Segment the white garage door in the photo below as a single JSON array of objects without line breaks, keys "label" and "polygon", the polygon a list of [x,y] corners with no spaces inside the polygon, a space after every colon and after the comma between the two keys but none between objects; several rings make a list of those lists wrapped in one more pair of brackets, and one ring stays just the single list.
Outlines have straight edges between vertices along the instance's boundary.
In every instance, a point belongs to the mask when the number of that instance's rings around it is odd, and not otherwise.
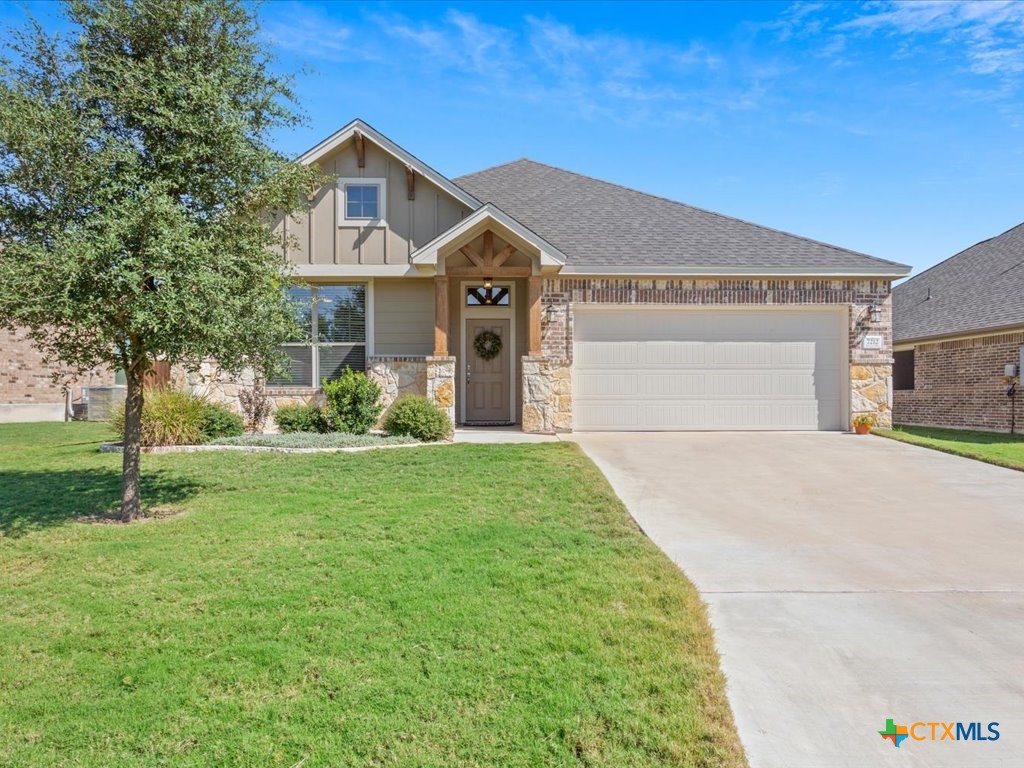
[{"label": "white garage door", "polygon": [[847,371],[845,348],[846,328],[843,312],[832,310],[690,310],[634,307],[597,309],[577,306],[574,313],[573,384],[574,428],[578,430],[836,430],[842,428],[842,383]]}]

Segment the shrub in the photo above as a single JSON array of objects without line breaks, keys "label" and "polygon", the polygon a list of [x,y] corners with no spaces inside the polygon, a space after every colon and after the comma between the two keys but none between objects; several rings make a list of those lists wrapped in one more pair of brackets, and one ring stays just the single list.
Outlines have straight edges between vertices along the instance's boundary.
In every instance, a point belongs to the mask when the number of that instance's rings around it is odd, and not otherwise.
[{"label": "shrub", "polygon": [[200,430],[204,441],[241,435],[244,433],[244,426],[242,417],[221,404],[204,402],[201,414]]},{"label": "shrub", "polygon": [[[184,445],[197,444],[203,441],[203,420],[206,407],[206,401],[189,393],[164,387],[145,390],[141,425],[141,444],[146,446],[161,445]],[[111,419],[111,427],[124,439],[124,412],[120,411]]]},{"label": "shrub", "polygon": [[279,429],[283,433],[325,433],[330,431],[321,408],[313,402],[308,404],[281,405],[275,413],[274,417]]},{"label": "shrub", "polygon": [[394,403],[388,412],[383,425],[386,432],[391,435],[407,435],[426,442],[443,440],[449,437],[452,431],[452,426],[447,414],[442,411],[432,402],[423,396],[409,395],[401,398]]},{"label": "shrub", "polygon": [[244,417],[244,425],[246,430],[257,433],[262,431],[271,412],[272,408],[271,400],[266,394],[262,381],[257,381],[252,388],[246,388],[239,391],[240,406]]},{"label": "shrub", "polygon": [[383,408],[380,402],[381,387],[362,373],[347,368],[337,380],[325,380],[321,383],[326,401],[324,412],[328,423],[333,430],[355,434],[366,434],[375,424]]}]

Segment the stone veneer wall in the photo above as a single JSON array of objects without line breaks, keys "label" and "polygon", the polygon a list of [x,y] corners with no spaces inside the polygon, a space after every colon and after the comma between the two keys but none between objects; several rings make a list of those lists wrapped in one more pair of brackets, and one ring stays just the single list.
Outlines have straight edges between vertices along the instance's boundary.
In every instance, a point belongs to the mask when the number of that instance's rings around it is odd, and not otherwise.
[{"label": "stone veneer wall", "polygon": [[[381,385],[385,410],[399,397],[406,394],[419,394],[428,397],[446,413],[454,426],[455,410],[455,357],[395,356],[372,356],[368,358],[367,376]],[[245,371],[239,376],[232,376],[222,371],[212,362],[203,364],[198,371],[190,372],[178,366],[172,372],[171,385],[175,387],[226,405],[236,412],[241,413],[239,390],[254,386],[255,376],[251,369]],[[321,390],[308,387],[267,387],[266,392],[272,403],[272,412],[282,405],[303,404],[311,402],[324,402]],[[272,415],[265,430],[276,431]]]},{"label": "stone veneer wall", "polygon": [[523,356],[522,361],[522,390],[523,396],[522,419],[522,431],[529,433],[551,434],[558,432],[568,432],[572,430],[572,393],[571,366],[568,361],[540,356]]},{"label": "stone veneer wall", "polygon": [[[848,307],[851,419],[860,414],[872,414],[879,426],[891,426],[892,317],[891,312],[891,284],[889,280],[859,279],[658,279],[573,278],[552,277],[545,280],[542,289],[542,351],[543,357],[572,366],[573,307],[578,304],[611,304],[729,306],[843,305]],[[882,336],[882,349],[870,350],[862,347],[866,335]],[[877,321],[870,317],[871,306],[881,307]],[[527,401],[524,388],[524,408]]]},{"label": "stone veneer wall", "polygon": [[1010,363],[1019,364],[1020,350],[1024,345],[1024,330],[970,338],[953,339],[917,344],[914,351],[915,389],[894,391],[894,419],[896,423],[1009,432],[1012,424],[1016,432],[1024,432],[1024,389],[1011,398],[1006,395],[1009,384],[1004,378],[1004,367]]},{"label": "stone veneer wall", "polygon": [[455,382],[456,358],[452,356],[439,357],[429,356],[426,359],[426,396],[439,408],[446,413],[453,427],[456,423],[455,418]]},{"label": "stone veneer wall", "polygon": [[381,385],[382,394],[381,399],[384,406],[384,412],[400,397],[411,394],[427,396],[427,358],[423,356],[371,356],[367,361],[367,376]]}]

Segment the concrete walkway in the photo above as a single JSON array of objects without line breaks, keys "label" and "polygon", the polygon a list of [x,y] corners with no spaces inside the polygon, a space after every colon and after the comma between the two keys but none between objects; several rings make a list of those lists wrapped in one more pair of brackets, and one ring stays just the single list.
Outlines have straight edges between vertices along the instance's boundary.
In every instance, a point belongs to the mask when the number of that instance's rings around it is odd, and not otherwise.
[{"label": "concrete walkway", "polygon": [[554,435],[531,434],[522,432],[519,426],[511,426],[509,427],[463,427],[455,429],[453,442],[460,443],[495,444],[530,443],[555,442],[559,439]]},{"label": "concrete walkway", "polygon": [[[602,469],[641,527],[692,579],[708,603],[738,728],[753,768],[874,768],[878,767],[981,768],[1024,765],[1024,474],[884,439],[829,433],[750,433],[610,434],[576,434],[574,438]],[[904,741],[899,750],[877,733],[891,717],[899,726],[921,722],[998,722],[999,741]],[[915,735],[928,736],[927,725]]]}]

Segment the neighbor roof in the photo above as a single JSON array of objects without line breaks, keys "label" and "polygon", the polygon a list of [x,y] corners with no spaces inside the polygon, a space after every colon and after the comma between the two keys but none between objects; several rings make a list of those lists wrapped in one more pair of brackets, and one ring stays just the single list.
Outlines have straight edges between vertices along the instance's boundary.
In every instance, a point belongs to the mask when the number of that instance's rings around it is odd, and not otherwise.
[{"label": "neighbor roof", "polygon": [[893,289],[894,341],[907,341],[1015,326],[1024,326],[1024,223],[996,237],[983,241],[951,257]]},{"label": "neighbor roof", "polygon": [[768,228],[526,159],[522,159],[455,179],[456,183],[480,200],[491,202],[554,245],[568,257],[563,273],[644,274],[757,274],[906,276],[910,267]]}]

